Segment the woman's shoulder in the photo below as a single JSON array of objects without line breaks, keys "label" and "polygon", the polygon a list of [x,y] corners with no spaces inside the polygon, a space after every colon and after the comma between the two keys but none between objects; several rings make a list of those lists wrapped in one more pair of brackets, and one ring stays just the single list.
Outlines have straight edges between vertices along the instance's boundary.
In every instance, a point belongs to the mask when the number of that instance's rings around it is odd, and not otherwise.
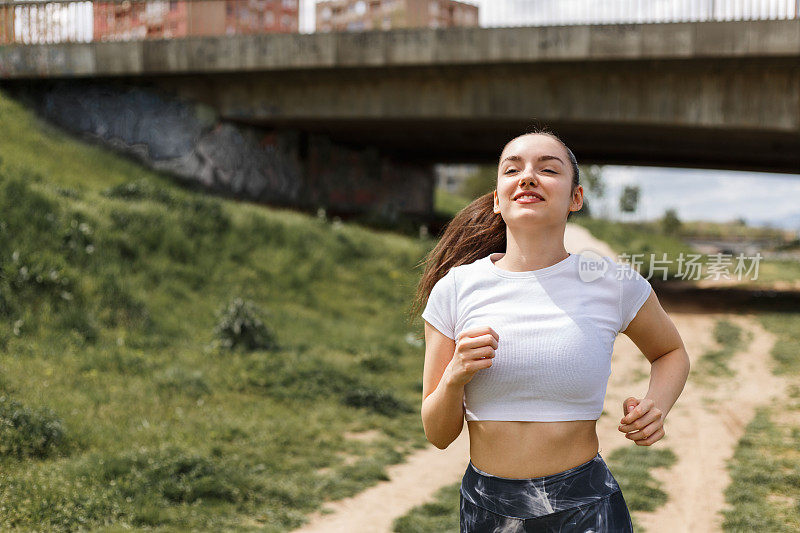
[{"label": "woman's shoulder", "polygon": [[466,283],[483,279],[490,279],[486,263],[487,257],[483,256],[475,260],[452,267],[448,273],[455,277],[456,283],[462,281]]}]

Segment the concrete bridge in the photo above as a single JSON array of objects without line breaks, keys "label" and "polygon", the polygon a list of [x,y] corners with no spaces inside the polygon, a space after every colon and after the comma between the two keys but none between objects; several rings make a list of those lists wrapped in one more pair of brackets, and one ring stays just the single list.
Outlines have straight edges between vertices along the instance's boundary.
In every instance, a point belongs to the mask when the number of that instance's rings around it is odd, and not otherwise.
[{"label": "concrete bridge", "polygon": [[156,88],[211,107],[226,121],[279,130],[289,129],[326,137],[340,145],[375,148],[382,154],[422,165],[439,162],[495,162],[507,139],[534,123],[549,125],[570,145],[581,163],[648,165],[800,173],[800,19],[495,28],[412,29],[353,33],[277,34],[127,42],[102,42],[0,46],[0,76],[3,86],[33,87],[46,80],[115,81]]}]

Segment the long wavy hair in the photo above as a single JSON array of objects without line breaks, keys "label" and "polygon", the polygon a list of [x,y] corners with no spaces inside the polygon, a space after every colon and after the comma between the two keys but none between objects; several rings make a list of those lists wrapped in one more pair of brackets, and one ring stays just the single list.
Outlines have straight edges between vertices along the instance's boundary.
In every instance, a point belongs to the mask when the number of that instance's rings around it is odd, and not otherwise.
[{"label": "long wavy hair", "polygon": [[[451,268],[463,264],[467,264],[493,253],[506,251],[506,224],[502,217],[493,211],[494,205],[494,189],[483,194],[459,211],[445,227],[437,244],[417,266],[424,266],[424,271],[418,284],[409,317],[413,319],[424,307],[433,287]],[[558,141],[565,149],[569,157],[573,173],[571,194],[579,185],[579,166],[573,153],[557,135],[546,127],[534,127],[508,141],[501,151],[501,155],[509,143],[521,137],[529,135],[547,135]],[[567,221],[572,216],[573,210],[567,214]]]}]

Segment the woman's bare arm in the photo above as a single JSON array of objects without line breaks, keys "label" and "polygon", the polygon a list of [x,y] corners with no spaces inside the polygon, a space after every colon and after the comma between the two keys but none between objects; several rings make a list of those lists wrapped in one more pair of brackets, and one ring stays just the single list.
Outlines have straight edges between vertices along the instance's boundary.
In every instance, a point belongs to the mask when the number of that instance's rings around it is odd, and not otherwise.
[{"label": "woman's bare arm", "polygon": [[459,436],[463,428],[464,418],[463,397],[464,389],[463,385],[454,384],[449,378],[447,368],[455,353],[456,342],[443,334],[425,321],[425,341],[426,345],[423,378],[423,397],[421,413],[426,439],[440,449],[444,449]]},{"label": "woman's bare arm", "polygon": [[670,318],[660,304],[655,292],[651,290],[651,294],[623,333],[631,339],[651,363],[651,374],[648,392],[645,397],[653,400],[657,408],[661,410],[663,419],[671,409],[684,388],[690,369],[690,360],[679,332]]}]

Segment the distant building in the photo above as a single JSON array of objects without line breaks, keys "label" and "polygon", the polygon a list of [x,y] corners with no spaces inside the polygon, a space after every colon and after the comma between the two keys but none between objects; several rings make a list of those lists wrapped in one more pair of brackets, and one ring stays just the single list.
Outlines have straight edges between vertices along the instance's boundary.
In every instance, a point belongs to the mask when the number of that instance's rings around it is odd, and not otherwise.
[{"label": "distant building", "polygon": [[159,0],[145,2],[125,0],[121,2],[94,2],[94,40],[98,41],[181,37],[265,33],[297,33],[299,28],[299,13],[298,0],[205,0],[201,1],[183,0]]},{"label": "distant building", "polygon": [[14,30],[14,6],[5,5],[7,6],[0,6],[0,44],[8,44],[13,43],[15,39]]},{"label": "distant building", "polygon": [[478,6],[452,0],[323,0],[316,4],[315,20],[317,32],[383,30],[398,28],[478,26]]}]

